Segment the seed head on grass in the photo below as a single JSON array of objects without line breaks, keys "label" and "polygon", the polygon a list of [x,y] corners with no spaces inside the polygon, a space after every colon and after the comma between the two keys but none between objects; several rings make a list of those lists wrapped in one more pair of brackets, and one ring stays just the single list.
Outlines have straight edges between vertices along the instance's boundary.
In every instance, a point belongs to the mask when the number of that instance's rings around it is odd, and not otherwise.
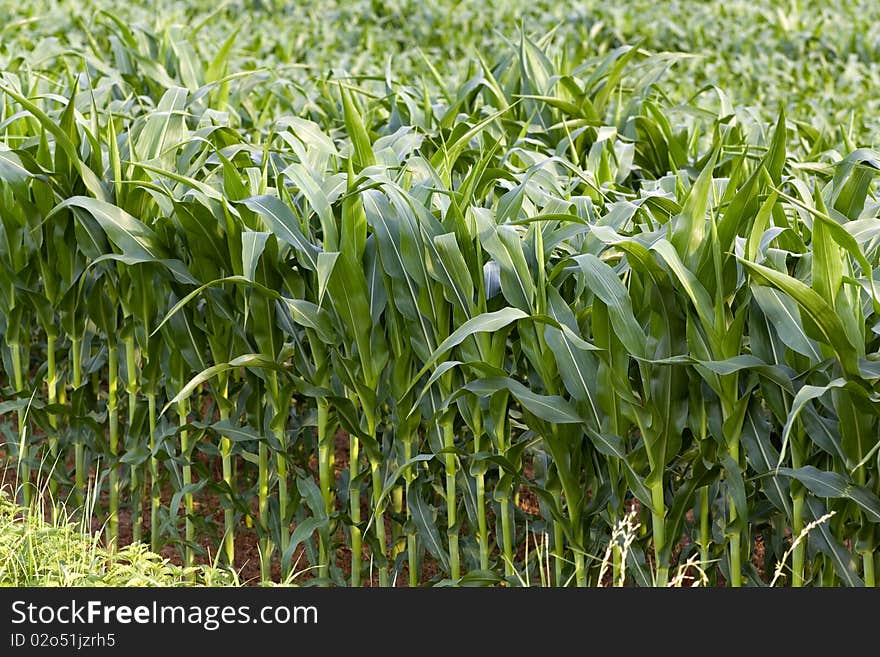
[{"label": "seed head on grass", "polygon": [[637,514],[635,510],[629,510],[614,526],[603,556],[598,577],[598,585],[602,586],[605,576],[612,564],[615,549],[619,550],[620,560],[621,565],[617,582],[612,582],[613,586],[623,587],[626,579],[626,563],[630,547],[636,539],[640,525],[637,519]]},{"label": "seed head on grass", "polygon": [[667,585],[669,588],[680,588],[685,586],[687,581],[691,580],[687,586],[692,588],[709,586],[709,580],[708,576],[703,568],[699,553],[695,553],[690,556],[686,562],[677,566],[675,573]]},{"label": "seed head on grass", "polygon": [[810,532],[817,527],[828,520],[836,514],[836,511],[831,511],[804,526],[804,527],[798,535],[792,542],[775,568],[774,575],[769,585],[771,588],[775,586],[779,580],[785,577],[784,570],[788,559],[801,542],[807,539]]}]

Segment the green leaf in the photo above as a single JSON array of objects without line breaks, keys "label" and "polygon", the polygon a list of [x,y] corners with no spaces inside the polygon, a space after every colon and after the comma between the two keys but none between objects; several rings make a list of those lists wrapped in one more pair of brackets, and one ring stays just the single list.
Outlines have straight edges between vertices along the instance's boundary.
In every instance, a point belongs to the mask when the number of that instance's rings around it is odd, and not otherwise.
[{"label": "green leaf", "polygon": [[145,257],[109,253],[95,258],[87,267],[92,268],[105,261],[117,261],[130,266],[141,264],[159,264],[170,272],[178,282],[193,285],[198,285],[199,281],[193,277],[182,261],[175,259],[165,259],[157,260],[151,256]]},{"label": "green leaf", "polygon": [[23,165],[20,158],[14,151],[10,150],[4,145],[0,145],[0,181],[4,182],[20,193],[24,193],[28,180],[34,176]]},{"label": "green leaf", "polygon": [[187,133],[185,118],[186,105],[189,91],[182,87],[171,87],[164,94],[154,112],[150,113],[137,139],[135,149],[139,156],[147,161],[157,159],[168,150],[182,143]]},{"label": "green leaf", "polygon": [[600,427],[602,422],[598,408],[597,389],[600,385],[597,380],[599,366],[596,358],[588,353],[597,348],[581,339],[575,332],[579,328],[573,313],[555,287],[547,286],[548,311],[559,326],[547,325],[544,330],[544,339],[554,355],[559,373],[566,389],[575,400],[587,403],[590,415],[595,423],[594,428]]},{"label": "green leaf", "polygon": [[[818,550],[830,557],[837,574],[846,585],[852,587],[861,587],[865,585],[857,573],[852,555],[837,539],[833,534],[828,521],[818,524],[808,537],[809,544],[817,546]],[[827,511],[819,499],[808,497],[806,503],[808,514],[807,519],[814,522],[826,515]]]},{"label": "green leaf", "polygon": [[241,234],[242,250],[242,269],[244,277],[250,281],[253,281],[259,259],[265,248],[270,233],[266,232],[245,231]]},{"label": "green leaf", "polygon": [[428,261],[430,275],[444,286],[445,295],[448,301],[454,304],[466,317],[470,316],[473,303],[474,289],[473,282],[466,263],[459,247],[454,233],[449,233],[436,236],[431,240],[426,242],[430,250],[431,257]]},{"label": "green leaf", "polygon": [[852,220],[858,219],[864,207],[872,179],[880,173],[880,156],[874,151],[867,149],[858,149],[848,155],[836,165],[836,170],[829,189],[829,201],[832,207],[847,219]]},{"label": "green leaf", "polygon": [[802,325],[799,307],[790,296],[782,294],[777,289],[759,285],[752,285],[750,289],[761,310],[786,346],[799,353],[818,361],[823,360],[815,341],[808,337]]},{"label": "green leaf", "polygon": [[249,280],[243,276],[231,276],[217,279],[201,285],[181,299],[168,311],[161,321],[150,334],[151,338],[156,333],[184,307],[197,296],[209,288],[220,286],[227,283],[246,286],[257,290],[262,294],[275,300],[281,300],[282,298],[279,293],[260,284]]},{"label": "green leaf", "polygon": [[290,537],[289,542],[285,550],[281,556],[281,561],[282,567],[289,567],[292,558],[297,548],[302,542],[306,540],[317,530],[326,526],[328,522],[326,518],[312,517],[308,517],[298,523]]},{"label": "green leaf", "polygon": [[305,300],[284,298],[283,300],[295,322],[300,325],[315,330],[322,343],[327,344],[336,344],[338,339],[333,328],[329,313],[315,304]]},{"label": "green leaf", "polygon": [[160,414],[164,414],[170,407],[189,397],[198,386],[208,381],[219,374],[242,367],[257,368],[284,371],[284,366],[260,354],[253,353],[243,355],[235,358],[226,363],[217,364],[207,368],[190,379],[174,397],[163,408]]},{"label": "green leaf", "polygon": [[441,356],[454,347],[460,344],[469,337],[477,333],[488,332],[495,332],[518,320],[529,317],[528,314],[516,308],[507,307],[497,311],[484,313],[468,320],[445,339],[429,357],[423,367],[414,378],[416,380],[426,373]]},{"label": "green leaf", "polygon": [[354,103],[351,93],[347,88],[340,86],[340,92],[342,100],[346,129],[352,141],[353,151],[353,161],[355,172],[359,173],[362,169],[376,164],[375,156],[373,152],[372,145],[361,115]]},{"label": "green leaf", "polygon": [[514,227],[506,225],[496,226],[485,213],[476,213],[482,246],[492,257],[499,268],[501,288],[505,298],[515,307],[527,312],[533,312],[536,291],[534,281],[524,254],[520,236]]},{"label": "green leaf", "polygon": [[52,135],[55,139],[55,143],[63,150],[70,162],[74,164],[89,192],[98,199],[105,201],[109,198],[100,179],[94,171],[80,159],[79,154],[76,147],[58,121],[49,116],[34,103],[0,78],[0,90],[10,96],[38,120],[43,129]]},{"label": "green leaf", "polygon": [[147,226],[120,208],[107,202],[83,196],[74,196],[63,201],[52,210],[50,217],[65,208],[73,207],[85,210],[96,220],[108,237],[125,255],[146,260],[159,260],[168,258],[155,233]]},{"label": "green leaf", "polygon": [[749,518],[749,513],[744,482],[741,470],[739,466],[729,455],[725,455],[721,460],[725,475],[725,479],[727,483],[728,496],[733,502],[737,517],[734,525],[731,529],[735,531],[740,532],[744,529]]},{"label": "green leaf", "polygon": [[[833,308],[837,295],[842,285],[843,273],[843,255],[840,249],[831,237],[827,225],[820,221],[814,221],[813,226],[811,243],[812,263],[812,288]],[[816,193],[817,202],[821,203],[821,195]]]},{"label": "green leaf", "polygon": [[753,400],[750,404],[743,423],[741,438],[750,465],[759,475],[767,475],[764,487],[769,500],[779,509],[791,517],[791,503],[788,488],[788,480],[777,476],[771,472],[777,467],[779,455],[771,440],[771,431],[770,424],[764,417],[760,404],[757,400]]},{"label": "green leaf", "polygon": [[847,336],[846,332],[834,309],[820,296],[805,284],[785,274],[765,266],[740,259],[739,260],[759,282],[765,281],[793,298],[806,313],[815,327],[822,341],[833,348],[838,357],[845,372],[858,377],[857,353]]},{"label": "green leaf", "polygon": [[622,437],[613,434],[599,432],[587,427],[587,433],[597,451],[623,465],[627,472],[627,482],[637,499],[647,508],[651,511],[653,502],[650,489],[646,486],[643,478],[637,473],[625,451],[625,447]]},{"label": "green leaf", "polygon": [[324,249],[329,250],[338,250],[339,240],[338,233],[330,202],[323,188],[325,182],[316,179],[312,173],[301,164],[293,164],[284,170],[284,175],[290,178],[296,185],[318,215],[322,230]]},{"label": "green leaf", "polygon": [[400,478],[410,470],[415,464],[428,461],[437,457],[433,454],[419,454],[407,460],[396,469],[385,481],[381,492],[379,498],[372,502],[372,513],[365,532],[368,531],[374,520],[378,509],[384,509],[384,503],[388,496],[396,486]]},{"label": "green leaf", "polygon": [[844,477],[836,472],[823,471],[809,465],[797,469],[785,468],[780,468],[778,472],[794,477],[802,483],[814,494],[819,497],[830,498],[844,498],[855,502],[862,510],[869,521],[875,523],[880,522],[880,498],[866,488],[854,485]]},{"label": "green leaf", "polygon": [[583,419],[579,416],[576,409],[562,397],[554,395],[548,396],[535,393],[513,379],[502,377],[495,377],[491,378],[479,379],[466,384],[462,389],[484,397],[489,396],[501,390],[506,389],[521,403],[523,407],[536,416],[545,421],[558,424],[578,424],[583,423]]},{"label": "green leaf", "polygon": [[444,572],[449,572],[449,557],[441,542],[440,534],[436,525],[436,518],[434,510],[426,503],[418,486],[413,485],[410,490],[410,494],[407,498],[407,502],[412,518],[424,545],[428,551],[440,564]]},{"label": "green leaf", "polygon": [[707,216],[712,188],[714,170],[718,151],[715,149],[689,192],[679,218],[675,220],[670,241],[677,251],[686,267],[692,270],[696,270],[703,251],[707,243],[706,230],[708,224]]},{"label": "green leaf", "polygon": [[210,425],[210,429],[221,435],[235,442],[250,441],[258,441],[262,438],[254,429],[246,425],[242,426],[234,424],[228,420],[222,420]]},{"label": "green leaf", "polygon": [[753,223],[751,231],[747,242],[745,254],[746,258],[751,261],[757,261],[758,259],[760,244],[765,232],[770,224],[770,219],[778,197],[778,193],[772,192],[762,205]]},{"label": "green leaf", "polygon": [[643,330],[635,318],[628,291],[611,267],[592,254],[586,254],[573,257],[584,276],[587,288],[595,294],[607,307],[611,321],[617,336],[631,354],[637,357],[646,357],[645,348],[647,339]]},{"label": "green leaf", "polygon": [[671,244],[666,239],[660,239],[651,246],[651,250],[659,254],[673,273],[684,293],[688,296],[696,311],[701,323],[707,331],[711,331],[714,325],[714,305],[709,294],[693,273],[686,267]]},{"label": "green leaf", "polygon": [[302,257],[303,265],[313,271],[317,268],[316,257],[319,249],[308,241],[301,231],[298,221],[289,207],[276,197],[267,195],[249,197],[240,202],[246,206],[261,217],[270,231],[281,241],[293,247]]},{"label": "green leaf", "polygon": [[372,377],[378,373],[374,371],[371,355],[370,339],[372,324],[368,295],[368,289],[363,269],[345,257],[337,257],[339,253],[322,253],[320,257],[336,257],[335,265],[329,275],[327,282],[327,289],[335,311],[339,316],[357,347],[359,357],[369,386],[373,384]]},{"label": "green leaf", "polygon": [[809,401],[819,397],[836,387],[843,387],[847,383],[842,379],[837,379],[824,386],[804,385],[799,389],[792,402],[787,419],[783,428],[782,439],[782,445],[777,466],[778,471],[785,457],[790,437],[791,432],[799,415]]}]

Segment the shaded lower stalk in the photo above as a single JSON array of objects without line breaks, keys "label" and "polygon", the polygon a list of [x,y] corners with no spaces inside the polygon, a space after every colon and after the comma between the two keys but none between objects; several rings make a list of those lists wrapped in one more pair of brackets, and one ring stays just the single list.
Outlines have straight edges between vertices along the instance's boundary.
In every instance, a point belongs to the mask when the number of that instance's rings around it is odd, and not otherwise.
[{"label": "shaded lower stalk", "polygon": [[107,546],[113,549],[118,538],[119,486],[119,468],[118,461],[119,439],[118,404],[118,357],[117,348],[112,338],[108,342],[108,387],[107,402],[109,429],[109,468],[109,517],[107,527]]},{"label": "shaded lower stalk", "polygon": [[[417,548],[417,539],[415,529],[409,529],[407,533],[408,583],[410,587],[417,587],[419,583],[419,574],[417,565],[418,561],[416,552]],[[414,472],[410,471],[405,474],[405,485],[404,494],[407,500],[406,509],[407,526],[412,527],[412,521],[409,500],[410,502],[410,491],[411,483],[415,477]],[[411,432],[403,437],[404,451],[404,460],[408,462],[413,456],[414,448],[414,442],[413,435]]]},{"label": "shaded lower stalk", "polygon": [[622,550],[619,543],[615,542],[615,543],[612,549],[612,581],[611,585],[615,587],[622,586],[621,581],[621,577],[624,571],[622,570],[623,566],[622,562],[623,556]]},{"label": "shaded lower stalk", "polygon": [[[792,507],[792,533],[791,540],[795,541],[804,528],[805,489],[801,483],[793,480],[791,485]],[[805,580],[805,570],[806,542],[802,541],[794,547],[792,554],[792,587],[801,588]],[[804,465],[804,447],[803,442],[805,438],[803,430],[799,425],[792,441],[791,449],[792,467],[798,469]]]},{"label": "shaded lower stalk", "polygon": [[504,565],[504,572],[506,577],[512,577],[515,573],[514,565],[513,536],[513,523],[511,513],[511,500],[507,497],[499,500],[502,531],[502,550]]},{"label": "shaded lower stalk", "polygon": [[387,562],[387,537],[384,519],[385,515],[380,506],[381,500],[380,500],[383,487],[380,465],[378,461],[372,460],[370,464],[371,470],[373,511],[376,515],[375,520],[375,530],[377,542],[380,547],[382,560],[387,563],[378,563],[377,567],[380,587],[388,587],[390,584]]},{"label": "shaded lower stalk", "polygon": [[557,521],[553,521],[554,543],[554,569],[555,585],[560,587],[565,585],[564,572],[564,529],[561,523]]},{"label": "shaded lower stalk", "polygon": [[654,483],[651,487],[652,499],[652,524],[655,555],[656,578],[655,585],[658,587],[665,587],[668,582],[668,564],[664,563],[661,557],[663,547],[666,543],[665,510],[665,504],[662,477],[659,482]]},{"label": "shaded lower stalk", "polygon": [[557,504],[561,505],[564,498],[572,542],[570,549],[573,553],[574,567],[574,575],[575,585],[580,588],[587,586],[586,556],[583,545],[583,527],[581,519],[581,507],[575,502],[578,498],[578,482],[572,478],[564,475],[560,471],[560,480],[562,491],[562,499],[557,495]]},{"label": "shaded lower stalk", "polygon": [[[271,560],[274,549],[270,531],[268,493],[269,495],[269,454],[267,440],[263,438],[258,442],[258,478],[257,482],[258,502],[258,524],[260,529],[261,537],[259,542],[261,583],[267,583],[271,581]],[[267,429],[263,420],[264,414],[261,412],[256,419],[259,432],[262,436]],[[261,385],[258,389],[258,394],[265,394],[265,390]]]},{"label": "shaded lower stalk", "polygon": [[231,504],[235,496],[234,482],[231,453],[232,453],[232,442],[227,436],[221,437],[220,446],[222,465],[222,475],[230,496],[230,505],[224,509],[224,528],[223,549],[225,561],[230,566],[234,565],[235,553],[235,534],[234,517],[235,511]]},{"label": "shaded lower stalk", "polygon": [[[391,507],[394,512],[393,518],[391,520],[391,540],[390,557],[392,564],[396,561],[397,555],[402,553],[406,548],[406,540],[403,535],[403,524],[400,520],[403,516],[403,486],[400,484],[395,484],[391,491]],[[394,436],[395,440],[399,437],[394,429],[390,415],[386,424],[386,435],[390,436]]]},{"label": "shaded lower stalk", "polygon": [[452,419],[448,419],[443,422],[443,443],[444,449],[448,450],[445,456],[446,490],[447,518],[447,526],[450,561],[450,575],[453,580],[457,580],[461,577],[460,566],[459,541],[457,522],[457,510],[456,479],[457,469],[456,456],[452,451],[454,447],[454,431]]},{"label": "shaded lower stalk", "polygon": [[866,587],[876,587],[877,585],[875,571],[874,556],[872,552],[867,551],[863,554],[864,582]]},{"label": "shaded lower stalk", "polygon": [[[617,587],[625,573],[622,564],[623,556],[621,544],[619,539],[615,539],[611,547],[611,587]],[[622,478],[620,470],[620,463],[613,461],[608,464],[609,474],[609,479],[614,482],[619,482]],[[615,506],[613,503],[608,506],[610,512],[613,513],[613,517],[623,518],[625,515],[625,506],[621,501]],[[614,426],[613,433],[617,434],[617,420],[614,418]],[[623,500],[624,496],[615,495],[619,500]],[[602,586],[603,582],[599,581],[597,586]]]},{"label": "shaded lower stalk", "polygon": [[[24,508],[29,509],[32,496],[30,466],[27,461],[29,457],[29,442],[25,425],[25,409],[19,409],[17,413],[18,430],[20,439],[19,448],[19,469],[18,473],[22,504]],[[24,388],[21,354],[21,346],[17,343],[9,343],[12,361],[14,382],[17,392],[23,392]]]},{"label": "shaded lower stalk", "polygon": [[[391,527],[391,557],[394,558],[403,551],[403,527],[401,523],[397,522],[392,522]],[[391,492],[391,500],[393,511],[397,518],[401,518],[403,511],[403,486],[399,485],[395,485]]]},{"label": "shaded lower stalk", "polygon": [[[194,566],[194,554],[192,545],[194,541],[194,524],[192,519],[194,515],[194,503],[193,496],[189,489],[192,483],[192,472],[190,448],[188,431],[183,428],[180,432],[180,440],[181,454],[184,459],[183,472],[183,484],[186,491],[184,495],[185,519],[185,536],[184,567]],[[179,426],[183,427],[188,423],[189,404],[187,399],[183,399],[178,402],[178,410]]]},{"label": "shaded lower stalk", "polygon": [[[278,501],[280,554],[284,554],[288,546],[290,537],[288,513],[289,497],[287,461],[287,438],[285,432],[287,415],[289,411],[289,400],[282,400],[276,373],[268,372],[268,383],[272,408],[275,415],[271,424],[277,442],[280,448],[274,453],[278,492]],[[281,569],[282,578],[286,578],[290,567],[282,558]]]},{"label": "shaded lower stalk", "polygon": [[[568,517],[573,537],[583,537],[580,507],[571,501],[578,499],[577,483],[570,478],[560,475],[562,490],[566,503]],[[573,544],[571,547],[574,559],[575,583],[577,587],[582,588],[587,586],[586,557],[582,544]]]},{"label": "shaded lower stalk", "polygon": [[833,564],[830,558],[826,555],[822,555],[821,564],[821,571],[820,586],[824,588],[829,588],[834,587],[837,583],[836,572]]},{"label": "shaded lower stalk", "polygon": [[[230,497],[229,503],[224,510],[224,525],[223,550],[225,562],[230,566],[234,565],[235,549],[235,528],[234,523],[235,511],[233,505],[235,494],[234,480],[232,464],[232,442],[230,438],[224,435],[220,441],[220,448],[223,480],[227,489],[227,493]],[[229,421],[229,414],[224,404],[220,403],[219,408],[220,421]],[[224,400],[227,394],[227,382],[225,376],[221,384],[220,394]]]},{"label": "shaded lower stalk", "polygon": [[[82,508],[86,502],[87,495],[86,488],[85,451],[83,442],[77,433],[74,446],[75,489],[77,505]],[[78,390],[82,385],[81,340],[77,338],[72,338],[70,347],[71,361],[72,386],[74,391]]]},{"label": "shaded lower stalk", "polygon": [[[514,561],[513,538],[514,529],[510,497],[506,495],[498,500],[500,508],[499,511],[501,518],[501,533],[502,543],[500,547],[504,564],[504,571],[505,577],[513,577],[515,574]],[[503,455],[506,449],[505,426],[504,427],[505,420],[502,420],[501,426],[496,429],[499,441],[497,452]]]},{"label": "shaded lower stalk", "polygon": [[[489,542],[485,495],[485,468],[481,466],[475,475],[477,515],[477,528],[479,549],[480,569],[485,571],[489,569]],[[482,417],[479,411],[474,414],[474,453],[479,454],[482,449]]]},{"label": "shaded lower stalk", "polygon": [[[742,566],[741,559],[741,553],[742,547],[741,536],[739,532],[734,532],[730,537],[730,586],[736,588],[742,587],[742,577],[741,570]],[[729,515],[731,524],[736,521],[737,515],[733,500],[729,500]]]},{"label": "shaded lower stalk", "polygon": [[700,550],[701,568],[706,572],[708,572],[710,557],[710,547],[712,538],[711,534],[709,488],[707,485],[700,489]]},{"label": "shaded lower stalk", "polygon": [[480,569],[486,571],[489,569],[489,545],[488,526],[485,503],[485,473],[481,471],[476,474],[476,491],[478,530],[478,536],[480,560]]},{"label": "shaded lower stalk", "polygon": [[[333,479],[331,458],[333,449],[333,438],[329,430],[329,403],[324,399],[317,399],[317,425],[319,484],[324,505],[325,514],[329,520],[333,504]],[[329,582],[330,568],[330,542],[329,531],[326,535],[321,533],[319,541],[319,576],[324,582],[323,587]]]},{"label": "shaded lower stalk", "polygon": [[585,555],[579,550],[574,553],[575,575],[576,586],[580,588],[585,588],[587,585]]},{"label": "shaded lower stalk", "polygon": [[[289,497],[288,488],[288,477],[286,455],[286,449],[281,449],[275,455],[278,492],[280,535],[280,553],[284,554],[289,544],[290,534],[288,516]],[[281,563],[282,578],[286,578],[289,572],[290,567],[289,563]],[[283,447],[285,444],[284,429],[280,429],[275,435]]]},{"label": "shaded lower stalk", "polygon": [[269,524],[268,493],[269,470],[268,465],[268,447],[265,440],[261,440],[259,444],[258,453],[258,504],[259,522],[263,535],[260,552],[260,561],[261,581],[265,583],[271,581],[271,559],[274,548],[270,536]]},{"label": "shaded lower stalk", "polygon": [[150,456],[149,460],[150,476],[150,518],[151,522],[150,533],[150,540],[151,550],[157,553],[160,548],[159,529],[159,512],[161,505],[161,491],[159,479],[159,463],[157,455],[156,431],[157,423],[156,393],[150,391],[147,395],[148,407],[149,438]]},{"label": "shaded lower stalk", "polygon": [[[403,537],[403,523],[399,521],[402,516],[403,510],[403,485],[395,483],[390,491],[390,500],[392,511],[392,517],[389,524],[391,531],[388,556],[389,556],[389,563],[394,563],[398,554],[402,553],[405,549],[405,540]],[[392,422],[392,418],[388,416],[386,423],[385,435],[390,436],[394,435],[397,440],[397,432],[395,432]],[[395,458],[395,462],[391,464],[392,468],[398,467]]]},{"label": "shaded lower stalk", "polygon": [[[729,572],[730,580],[728,584],[734,588],[742,587],[742,532],[734,529],[729,541]],[[732,435],[727,435],[726,440],[728,447],[728,452],[731,459],[739,469],[740,463],[740,439],[739,430],[734,429]],[[737,522],[738,516],[733,496],[728,493],[728,506],[729,526],[733,527]],[[722,415],[725,420],[734,416],[733,403],[722,398]],[[733,384],[734,393],[736,376],[731,379],[725,379],[726,384]],[[735,400],[737,395],[731,394],[727,400]]]},{"label": "shaded lower stalk", "polygon": [[[137,405],[137,390],[138,384],[135,343],[133,335],[125,338],[126,368],[127,372],[126,391],[128,395],[128,431],[131,438],[134,428],[135,416]],[[132,540],[139,543],[142,539],[143,519],[141,508],[141,485],[139,469],[139,465],[133,463],[130,467],[130,481],[129,488],[130,492],[131,508]]]},{"label": "shaded lower stalk", "polygon": [[[863,576],[865,587],[873,588],[877,586],[876,581],[874,565],[874,556],[872,550],[869,549],[860,551],[863,565]],[[865,487],[867,483],[867,477],[865,467],[861,466],[856,473],[856,482],[860,487]],[[868,521],[863,512],[860,512],[863,526],[867,526]]]},{"label": "shaded lower stalk", "polygon": [[[56,501],[58,484],[54,471],[58,465],[58,418],[54,412],[50,412],[48,416],[50,431],[48,439],[49,445],[49,457],[51,473],[49,479],[49,489],[52,499]],[[48,401],[49,405],[55,405],[58,400],[57,372],[56,365],[56,336],[47,333],[47,377]],[[57,521],[58,517],[59,505],[52,503],[52,510],[53,523]]]},{"label": "shaded lower stalk", "polygon": [[[803,541],[794,547],[792,555],[792,587],[799,588],[803,586],[804,580],[805,552],[805,546]],[[804,507],[804,492],[802,487],[798,493],[793,494],[792,498],[792,510],[793,514],[792,525],[792,540],[796,539],[804,529],[803,511]]]},{"label": "shaded lower stalk", "polygon": [[[375,535],[379,548],[380,553],[378,563],[373,563],[377,570],[380,587],[388,587],[390,583],[387,562],[387,537],[385,524],[384,503],[381,498],[383,483],[381,475],[381,460],[372,458],[368,453],[371,478],[371,502],[373,517],[375,524]],[[377,420],[372,409],[365,408],[368,435],[377,441]],[[359,505],[360,501],[358,498],[358,512],[357,519],[352,512],[352,520],[357,523],[360,518]],[[354,467],[354,461],[352,457],[352,464]]]},{"label": "shaded lower stalk", "polygon": [[352,523],[351,530],[351,587],[357,587],[361,586],[362,554],[362,537],[359,525],[361,520],[360,505],[360,492],[359,485],[356,481],[359,474],[359,441],[356,436],[352,434],[350,440],[349,490],[350,514]]}]

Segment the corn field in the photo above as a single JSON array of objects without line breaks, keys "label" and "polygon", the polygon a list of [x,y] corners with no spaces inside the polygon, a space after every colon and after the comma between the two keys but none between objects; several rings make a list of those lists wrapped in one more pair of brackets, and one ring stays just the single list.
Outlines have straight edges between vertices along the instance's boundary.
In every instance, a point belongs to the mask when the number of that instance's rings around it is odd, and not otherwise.
[{"label": "corn field", "polygon": [[[880,542],[880,221],[874,180],[880,169],[875,141],[877,45],[838,35],[847,18],[800,2],[718,42],[732,52],[769,30],[781,82],[749,51],[725,70],[716,58],[695,64],[669,18],[640,34],[653,15],[603,13],[591,2],[570,16],[538,1],[515,16],[507,3],[464,3],[429,17],[421,4],[401,3],[384,15],[369,2],[334,5],[331,13],[273,2],[121,9],[105,2],[11,9],[0,52],[0,441],[22,505],[45,493],[94,518],[110,547],[129,540],[177,550],[182,566],[214,561],[232,567],[243,532],[258,536],[261,580],[332,586],[664,586],[682,577],[720,586],[875,586]],[[827,23],[819,44],[807,28],[811,6]],[[735,1],[713,12],[754,11]]]}]

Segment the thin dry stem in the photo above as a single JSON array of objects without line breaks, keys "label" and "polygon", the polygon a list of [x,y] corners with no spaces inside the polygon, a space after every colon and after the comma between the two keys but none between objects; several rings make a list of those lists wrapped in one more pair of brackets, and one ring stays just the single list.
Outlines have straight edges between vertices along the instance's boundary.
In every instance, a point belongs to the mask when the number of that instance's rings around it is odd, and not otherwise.
[{"label": "thin dry stem", "polygon": [[601,586],[609,567],[613,560],[613,551],[615,546],[619,546],[621,551],[621,566],[618,581],[615,585],[622,588],[625,582],[626,560],[630,546],[635,541],[640,524],[636,521],[637,513],[631,509],[614,527],[603,557],[598,579],[599,586]]},{"label": "thin dry stem", "polygon": [[831,511],[806,525],[791,544],[776,567],[773,578],[768,586],[774,587],[779,579],[784,576],[783,572],[786,562],[795,549],[802,541],[806,539],[809,533],[818,526],[835,515],[836,511]]}]

